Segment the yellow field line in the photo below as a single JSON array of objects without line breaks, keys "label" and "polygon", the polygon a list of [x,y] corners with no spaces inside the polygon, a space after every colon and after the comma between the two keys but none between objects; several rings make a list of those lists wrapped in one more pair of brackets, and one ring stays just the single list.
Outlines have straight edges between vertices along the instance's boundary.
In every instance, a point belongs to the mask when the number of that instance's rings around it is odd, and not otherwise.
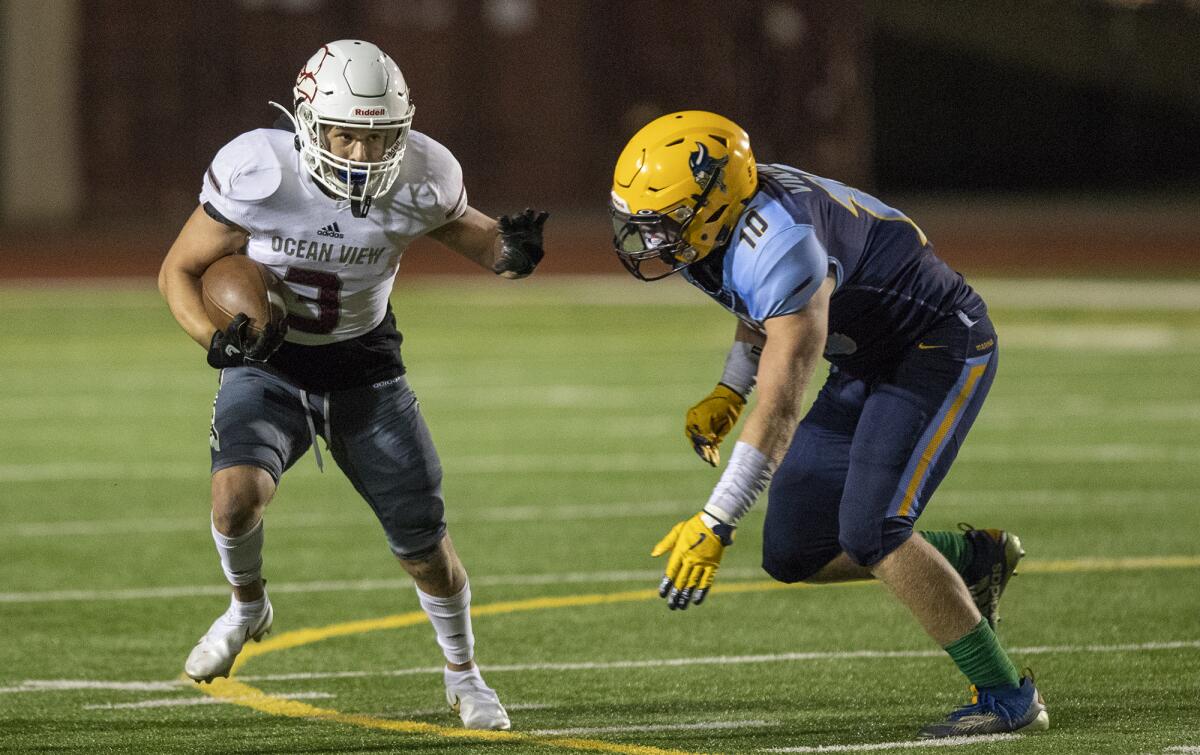
[{"label": "yellow field line", "polygon": [[457,740],[494,742],[522,742],[539,746],[556,746],[579,750],[619,753],[625,755],[700,755],[686,752],[638,745],[624,745],[596,740],[569,738],[538,737],[517,732],[468,730],[413,721],[384,719],[320,708],[302,702],[271,696],[234,678],[214,680],[213,684],[200,687],[206,694],[271,715],[312,720],[319,720],[390,732],[442,737]]},{"label": "yellow field line", "polygon": [[[578,738],[535,736],[514,732],[476,731],[418,722],[384,719],[320,708],[298,701],[275,697],[231,677],[200,686],[201,691],[215,698],[273,715],[294,718],[322,720],[385,731],[436,736],[462,740],[498,742],[523,742],[539,746],[551,746],[577,750],[619,753],[623,755],[702,755],[683,751]],[[424,624],[427,620],[422,610],[375,619],[356,621],[292,631],[245,647],[232,668],[234,674],[252,658],[337,637]],[[472,607],[473,617],[558,608],[581,607],[657,599],[657,590],[648,589],[615,593],[535,598],[526,600],[502,602]],[[721,587],[721,593],[763,592],[797,587],[772,581],[726,584]]]},{"label": "yellow field line", "polygon": [[[538,746],[551,746],[577,750],[618,753],[625,755],[702,755],[682,751],[577,738],[534,736],[517,732],[476,731],[412,721],[385,719],[320,708],[298,701],[273,696],[231,677],[200,686],[201,691],[215,698],[277,716],[326,721],[384,731],[442,737],[450,739],[495,742],[521,742]],[[383,617],[290,631],[244,648],[233,666],[233,675],[252,658],[333,638],[424,624],[427,620],[423,610]],[[1200,556],[1165,556],[1157,557],[1031,561],[1021,566],[1022,573],[1075,573],[1199,567]],[[657,599],[657,590],[645,589],[612,593],[536,598],[495,603],[472,607],[473,617],[562,608],[583,607]],[[719,586],[719,594],[749,593],[802,588],[874,584],[868,581],[826,585],[788,585],[773,581],[725,582]]]},{"label": "yellow field line", "polygon": [[1200,556],[1164,556],[1160,557],[1100,558],[1084,558],[1064,560],[1035,560],[1022,564],[1019,568],[1021,573],[1067,573],[1129,571],[1156,569],[1187,568],[1200,567]]},{"label": "yellow field line", "polygon": [[[425,623],[427,619],[423,611],[414,611],[380,618],[341,623],[320,627],[295,630],[246,646],[236,660],[232,670],[235,674],[249,659],[269,653],[293,648],[332,638],[381,630],[402,628]],[[633,602],[658,598],[657,590],[647,589],[614,593],[545,597],[503,602],[471,607],[471,613],[474,617],[559,608],[585,607],[625,602]],[[726,594],[815,587],[808,585],[789,585],[773,581],[725,583],[719,586],[719,594]]]}]

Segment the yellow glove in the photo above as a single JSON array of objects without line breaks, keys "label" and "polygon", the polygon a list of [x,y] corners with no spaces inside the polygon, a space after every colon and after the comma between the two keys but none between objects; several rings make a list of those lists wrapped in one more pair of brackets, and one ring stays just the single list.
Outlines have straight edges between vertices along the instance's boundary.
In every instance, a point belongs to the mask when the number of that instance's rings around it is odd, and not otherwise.
[{"label": "yellow glove", "polygon": [[701,511],[689,519],[676,524],[665,537],[654,546],[650,556],[657,557],[670,551],[665,573],[660,583],[659,590],[660,597],[666,598],[669,609],[686,609],[691,601],[698,605],[702,603],[712,585],[725,548],[733,543],[734,527],[720,522]]},{"label": "yellow glove", "polygon": [[722,383],[718,383],[712,392],[704,399],[688,410],[685,423],[685,434],[691,442],[695,451],[705,462],[715,467],[720,463],[719,445],[727,434],[731,431],[747,401],[741,395]]}]

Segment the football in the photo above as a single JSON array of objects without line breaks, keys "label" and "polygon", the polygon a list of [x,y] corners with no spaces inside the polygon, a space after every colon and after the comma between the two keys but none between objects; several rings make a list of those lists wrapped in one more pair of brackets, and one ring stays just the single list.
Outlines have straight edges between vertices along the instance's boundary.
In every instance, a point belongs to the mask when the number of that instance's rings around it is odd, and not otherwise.
[{"label": "football", "polygon": [[241,254],[221,257],[206,269],[201,279],[202,299],[207,315],[215,327],[223,331],[237,314],[244,313],[250,318],[249,328],[257,335],[267,323],[282,324],[287,315],[285,288],[279,278],[266,267]]}]

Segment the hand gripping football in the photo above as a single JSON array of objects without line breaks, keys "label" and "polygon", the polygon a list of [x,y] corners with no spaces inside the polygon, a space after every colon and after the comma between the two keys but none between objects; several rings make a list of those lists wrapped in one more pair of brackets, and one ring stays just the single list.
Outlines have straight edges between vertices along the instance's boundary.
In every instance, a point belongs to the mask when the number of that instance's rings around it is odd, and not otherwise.
[{"label": "hand gripping football", "polygon": [[264,327],[269,323],[281,327],[287,316],[285,286],[268,268],[241,254],[221,257],[206,269],[201,280],[202,298],[206,313],[216,329],[224,331],[237,314],[244,313],[250,318],[250,329],[256,338],[261,336]]}]

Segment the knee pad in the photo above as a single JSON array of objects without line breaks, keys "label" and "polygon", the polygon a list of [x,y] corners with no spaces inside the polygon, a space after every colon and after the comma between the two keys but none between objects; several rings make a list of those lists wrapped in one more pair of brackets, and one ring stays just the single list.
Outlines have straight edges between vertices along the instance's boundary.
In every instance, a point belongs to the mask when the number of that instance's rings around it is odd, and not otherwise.
[{"label": "knee pad", "polygon": [[794,544],[782,543],[775,544],[764,538],[762,569],[776,581],[791,584],[804,581],[813,576],[834,558],[838,552],[836,548],[828,548],[806,551]]},{"label": "knee pad", "polygon": [[399,559],[418,560],[428,555],[435,548],[445,535],[444,506],[440,487],[431,490],[406,492],[375,505],[376,514],[384,530],[391,550]]},{"label": "knee pad", "polygon": [[859,566],[872,567],[910,538],[914,522],[907,517],[892,517],[879,521],[871,521],[856,523],[848,527],[843,527],[839,534],[839,542],[843,550],[852,561]]}]

